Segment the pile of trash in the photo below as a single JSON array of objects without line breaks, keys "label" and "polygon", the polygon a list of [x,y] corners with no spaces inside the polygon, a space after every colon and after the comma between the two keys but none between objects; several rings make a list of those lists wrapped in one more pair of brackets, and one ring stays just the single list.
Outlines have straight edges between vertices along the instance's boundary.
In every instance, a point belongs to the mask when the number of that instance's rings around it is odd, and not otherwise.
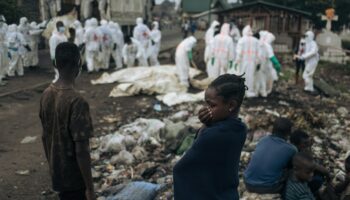
[{"label": "pile of trash", "polygon": [[[157,199],[172,199],[172,169],[181,156],[191,145],[197,129],[202,125],[197,118],[189,113],[195,113],[194,109],[189,111],[181,111],[163,119],[152,119],[138,118],[132,123],[121,126],[117,131],[100,137],[94,138],[90,141],[92,150],[91,155],[93,167],[92,172],[96,190],[100,196],[99,200],[108,199],[125,199],[117,196],[131,190],[142,190],[139,195],[144,197],[146,193],[153,197],[158,194]],[[145,190],[145,184],[154,184],[148,185]],[[200,108],[189,107],[197,110]],[[133,199],[138,200],[135,196]]]}]

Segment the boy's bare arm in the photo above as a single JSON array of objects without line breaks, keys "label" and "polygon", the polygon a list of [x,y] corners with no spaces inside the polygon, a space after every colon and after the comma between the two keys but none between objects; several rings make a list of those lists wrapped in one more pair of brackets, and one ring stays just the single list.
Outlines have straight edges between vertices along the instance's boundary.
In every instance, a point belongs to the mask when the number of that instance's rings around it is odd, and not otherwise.
[{"label": "boy's bare arm", "polygon": [[79,141],[75,142],[75,149],[77,161],[82,175],[85,183],[86,189],[87,192],[91,193],[92,196],[94,193],[93,183],[92,179],[91,168],[91,160],[90,153],[89,140],[81,140],[83,141]]}]

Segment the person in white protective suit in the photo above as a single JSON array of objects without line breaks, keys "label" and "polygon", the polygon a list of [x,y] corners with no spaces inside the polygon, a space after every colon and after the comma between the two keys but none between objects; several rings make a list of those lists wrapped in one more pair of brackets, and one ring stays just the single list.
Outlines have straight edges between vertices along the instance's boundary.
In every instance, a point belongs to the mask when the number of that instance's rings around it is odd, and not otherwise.
[{"label": "person in white protective suit", "polygon": [[195,37],[191,36],[182,41],[177,47],[175,55],[175,61],[177,69],[177,73],[181,84],[186,86],[187,88],[189,85],[189,73],[190,65],[192,61],[193,57],[192,56],[192,50],[194,46],[195,46],[197,41]]},{"label": "person in white protective suit", "polygon": [[81,0],[80,7],[80,16],[81,20],[84,20],[90,18],[92,15],[93,7],[92,9],[92,4],[93,0]]},{"label": "person in white protective suit", "polygon": [[243,36],[238,42],[236,50],[236,57],[234,67],[229,72],[238,75],[244,74],[245,79],[246,83],[245,83],[248,88],[246,95],[248,98],[257,96],[255,89],[255,75],[256,69],[261,62],[260,57],[260,45],[259,40],[253,37],[253,33],[251,28],[249,25],[244,28],[242,32]]},{"label": "person in white protective suit", "polygon": [[99,71],[101,67],[102,55],[102,48],[101,41],[103,36],[102,32],[98,29],[98,23],[97,19],[93,18],[91,19],[90,19],[86,25],[86,30],[84,36],[84,42],[86,47],[85,56],[88,72],[90,73],[94,71]]},{"label": "person in white protective suit", "polygon": [[108,22],[105,20],[101,20],[101,25],[99,28],[99,29],[102,34],[101,42],[102,54],[102,62],[101,60],[102,65],[101,68],[104,69],[109,69],[109,65],[110,61],[111,53],[113,49],[114,45],[113,46],[112,32],[109,26],[108,27]]},{"label": "person in white protective suit", "polygon": [[85,44],[84,43],[84,28],[82,26],[80,21],[76,20],[75,20],[73,24],[72,23],[72,27],[75,29],[75,35],[74,44],[78,45],[77,46],[81,48],[81,45]]},{"label": "person in white protective suit", "polygon": [[121,69],[123,66],[122,53],[124,45],[124,37],[123,33],[120,28],[119,24],[111,21],[109,23],[109,27],[112,31],[113,34],[112,35],[113,43],[112,56],[116,65],[116,69]]},{"label": "person in white protective suit", "polygon": [[212,51],[211,46],[212,48],[212,42],[214,38],[215,34],[219,28],[220,24],[217,20],[213,21],[210,27],[207,31],[205,35],[205,45],[206,45],[204,53],[204,60],[206,64],[206,67],[208,75],[210,74],[210,71],[213,67],[211,61],[210,63],[210,59]]},{"label": "person in white protective suit", "polygon": [[[31,28],[27,18],[25,17],[21,17],[20,19],[20,23],[18,27],[18,31],[23,35],[24,39],[27,44],[30,44],[31,40],[30,32],[29,34]],[[29,50],[25,50],[27,51],[23,51],[22,60],[23,58],[23,65],[24,67],[28,67],[31,66],[31,51]]]},{"label": "person in white protective suit", "polygon": [[135,39],[130,37],[126,37],[125,40],[125,44],[122,50],[123,61],[125,65],[129,68],[130,67],[134,67],[135,65],[135,60],[140,57],[142,56],[142,48],[140,42]]},{"label": "person in white protective suit", "polygon": [[313,80],[313,76],[316,70],[319,61],[318,46],[314,39],[315,35],[312,31],[307,31],[305,34],[305,49],[304,53],[300,56],[298,56],[298,59],[306,61],[305,62],[305,69],[303,75],[303,77],[305,84],[304,90],[310,92],[314,92]]},{"label": "person in white protective suit", "polygon": [[44,30],[39,27],[41,26],[36,24],[38,23],[34,22],[31,22],[30,27],[29,36],[30,34],[30,41],[29,45],[31,49],[31,51],[29,55],[30,59],[30,65],[28,66],[33,67],[38,66],[39,62],[38,50],[38,46],[40,39],[40,35],[43,31]]},{"label": "person in white protective suit", "polygon": [[0,15],[0,86],[6,84],[6,82],[2,80],[5,78],[5,77],[7,73],[9,60],[8,59],[8,50],[6,44],[6,35],[8,27],[7,26],[5,17],[2,15]]},{"label": "person in white protective suit", "polygon": [[18,76],[23,76],[24,74],[23,65],[23,61],[21,58],[22,54],[23,56],[24,51],[22,50],[24,46],[28,46],[23,36],[18,30],[17,24],[13,24],[8,27],[8,32],[6,36],[6,43],[8,50],[8,55],[10,59],[8,71],[8,76],[12,77],[16,75],[15,74],[16,72]]},{"label": "person in white protective suit", "polygon": [[50,54],[50,56],[54,66],[55,76],[53,83],[57,81],[59,77],[59,74],[57,68],[56,70],[55,61],[55,54],[56,48],[60,43],[67,42],[68,40],[65,34],[65,27],[62,21],[58,21],[56,24],[56,29],[52,34],[52,35],[49,40]]},{"label": "person in white protective suit", "polygon": [[152,24],[153,27],[151,32],[150,35],[151,44],[149,50],[149,57],[150,65],[153,66],[159,66],[160,64],[158,60],[158,55],[160,50],[161,42],[162,35],[160,30],[159,29],[159,23],[156,21],[155,20]]},{"label": "person in white protective suit", "polygon": [[237,47],[237,44],[240,38],[241,38],[241,34],[240,31],[236,25],[237,24],[232,23],[230,24],[231,26],[230,36],[232,37],[234,45],[234,49],[238,48]]},{"label": "person in white protective suit", "polygon": [[257,69],[255,77],[255,89],[258,95],[260,95],[263,97],[267,97],[267,95],[271,93],[273,88],[273,82],[277,80],[278,80],[277,70],[279,72],[281,68],[281,66],[274,53],[272,45],[275,39],[275,36],[271,33],[267,31],[261,31],[259,32],[260,38],[260,47],[261,65]]},{"label": "person in white protective suit", "polygon": [[214,37],[211,47],[211,51],[209,59],[210,64],[208,69],[208,77],[212,79],[216,78],[220,75],[227,73],[228,69],[232,68],[233,64],[235,51],[233,41],[229,34],[230,30],[230,26],[228,23],[224,23],[222,27],[220,33]]},{"label": "person in white protective suit", "polygon": [[139,65],[142,66],[148,66],[147,60],[148,60],[147,54],[149,46],[150,46],[150,31],[148,27],[143,23],[143,19],[141,18],[137,18],[136,21],[136,26],[134,29],[133,34],[133,38],[136,39],[140,43],[142,48],[143,48],[142,52],[143,52],[142,56],[138,59],[139,61]]}]

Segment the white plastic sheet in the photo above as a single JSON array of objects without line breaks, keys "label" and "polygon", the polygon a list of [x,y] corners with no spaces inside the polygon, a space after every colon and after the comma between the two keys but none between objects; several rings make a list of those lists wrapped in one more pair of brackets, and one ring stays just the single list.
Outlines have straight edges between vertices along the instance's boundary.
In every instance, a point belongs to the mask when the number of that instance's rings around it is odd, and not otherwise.
[{"label": "white plastic sheet", "polygon": [[[176,67],[173,65],[163,65],[165,66],[143,67],[139,67],[123,69],[116,72],[110,74],[106,73],[102,74],[102,76],[96,80],[91,81],[92,84],[103,84],[120,83],[120,85],[116,86],[111,92],[109,96],[111,97],[130,96],[140,94],[140,93],[152,95],[153,94],[165,94],[173,92],[181,93],[186,92],[187,88],[181,85],[177,76],[176,71]],[[202,73],[199,70],[190,68],[190,79]]]}]

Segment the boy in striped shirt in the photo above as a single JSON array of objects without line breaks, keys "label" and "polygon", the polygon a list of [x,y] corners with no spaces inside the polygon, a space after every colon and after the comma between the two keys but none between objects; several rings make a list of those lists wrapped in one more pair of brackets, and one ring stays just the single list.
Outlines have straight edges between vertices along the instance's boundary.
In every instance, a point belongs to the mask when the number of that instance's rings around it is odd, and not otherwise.
[{"label": "boy in striped shirt", "polygon": [[286,187],[285,196],[285,200],[315,200],[315,198],[308,185],[308,182],[312,180],[313,175],[315,166],[313,162],[312,156],[306,153],[304,153],[300,152],[295,155],[293,159],[293,170],[290,177],[289,178]]}]

